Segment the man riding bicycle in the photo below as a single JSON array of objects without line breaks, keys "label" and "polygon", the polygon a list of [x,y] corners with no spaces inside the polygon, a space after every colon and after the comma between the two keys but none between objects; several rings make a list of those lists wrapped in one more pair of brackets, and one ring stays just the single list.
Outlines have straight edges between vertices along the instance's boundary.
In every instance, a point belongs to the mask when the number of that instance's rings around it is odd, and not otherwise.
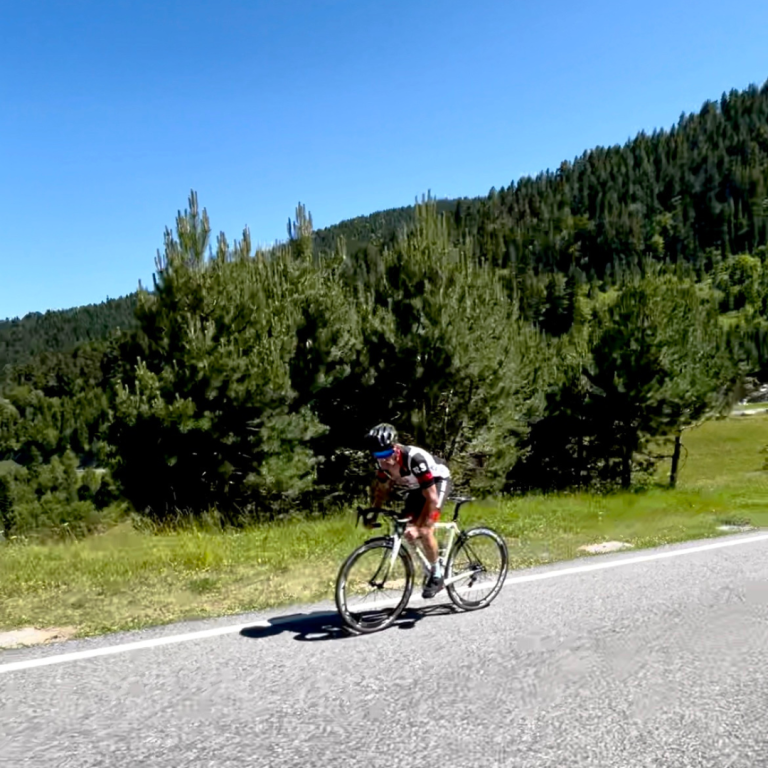
[{"label": "man riding bicycle", "polygon": [[372,489],[372,507],[379,508],[393,495],[405,500],[404,514],[412,519],[405,531],[406,540],[413,542],[418,539],[431,566],[431,571],[422,594],[422,598],[432,598],[444,587],[444,577],[438,555],[438,547],[434,532],[434,524],[439,518],[444,501],[447,497],[452,484],[450,471],[447,465],[421,448],[398,444],[396,428],[389,424],[379,424],[366,435],[366,444],[379,466]]}]

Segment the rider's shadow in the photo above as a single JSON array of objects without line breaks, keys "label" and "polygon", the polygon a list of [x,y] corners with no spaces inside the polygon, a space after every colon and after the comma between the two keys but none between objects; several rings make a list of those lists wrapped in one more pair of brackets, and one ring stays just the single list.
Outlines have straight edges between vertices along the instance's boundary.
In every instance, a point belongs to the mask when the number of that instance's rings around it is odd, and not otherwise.
[{"label": "rider's shadow", "polygon": [[[253,639],[261,639],[287,632],[294,633],[294,639],[300,641],[318,641],[349,638],[358,636],[348,631],[336,611],[316,611],[307,614],[301,613],[277,616],[241,630],[239,635]],[[406,610],[386,631],[397,629],[405,630],[414,628],[417,622],[429,615],[445,615],[458,612],[453,605],[438,605]]]}]

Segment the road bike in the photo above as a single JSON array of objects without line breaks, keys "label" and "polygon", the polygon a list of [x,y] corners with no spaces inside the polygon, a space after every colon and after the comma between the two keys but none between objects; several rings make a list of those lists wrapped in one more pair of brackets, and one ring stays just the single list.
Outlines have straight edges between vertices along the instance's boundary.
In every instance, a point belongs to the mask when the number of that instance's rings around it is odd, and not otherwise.
[{"label": "road bike", "polygon": [[[370,538],[350,554],[340,569],[336,583],[335,598],[339,613],[346,626],[355,633],[369,633],[383,629],[394,623],[408,605],[415,584],[418,560],[426,581],[430,571],[430,564],[421,548],[405,539],[404,532],[411,519],[402,513],[386,509],[358,507],[356,525],[362,519],[369,528],[381,527],[378,517],[383,516],[390,526],[389,535]],[[455,507],[452,522],[435,522],[435,532],[438,543],[439,555],[444,566],[445,589],[452,602],[463,611],[475,610],[486,606],[500,593],[508,568],[508,551],[504,539],[492,529],[484,526],[462,529],[458,521],[461,505],[474,500],[470,497],[454,497]]]}]

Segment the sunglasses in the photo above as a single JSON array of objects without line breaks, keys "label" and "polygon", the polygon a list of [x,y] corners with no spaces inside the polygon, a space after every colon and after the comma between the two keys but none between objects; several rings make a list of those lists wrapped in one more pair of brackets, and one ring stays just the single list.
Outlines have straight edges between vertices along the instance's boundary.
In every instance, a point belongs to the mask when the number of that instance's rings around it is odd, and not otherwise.
[{"label": "sunglasses", "polygon": [[373,457],[377,459],[382,459],[390,457],[394,454],[394,448],[382,451],[376,451],[372,452]]}]

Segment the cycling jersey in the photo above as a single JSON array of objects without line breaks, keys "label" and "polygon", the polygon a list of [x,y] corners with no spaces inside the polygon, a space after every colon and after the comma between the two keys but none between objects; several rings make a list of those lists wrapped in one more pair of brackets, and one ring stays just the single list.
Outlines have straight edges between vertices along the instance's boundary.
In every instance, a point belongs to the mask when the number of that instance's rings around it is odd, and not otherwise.
[{"label": "cycling jersey", "polygon": [[400,446],[400,457],[398,468],[390,472],[385,470],[379,465],[377,475],[378,479],[385,482],[391,480],[398,490],[405,492],[416,490],[424,490],[436,484],[445,485],[445,481],[450,478],[450,471],[447,465],[423,449],[413,446]]}]

